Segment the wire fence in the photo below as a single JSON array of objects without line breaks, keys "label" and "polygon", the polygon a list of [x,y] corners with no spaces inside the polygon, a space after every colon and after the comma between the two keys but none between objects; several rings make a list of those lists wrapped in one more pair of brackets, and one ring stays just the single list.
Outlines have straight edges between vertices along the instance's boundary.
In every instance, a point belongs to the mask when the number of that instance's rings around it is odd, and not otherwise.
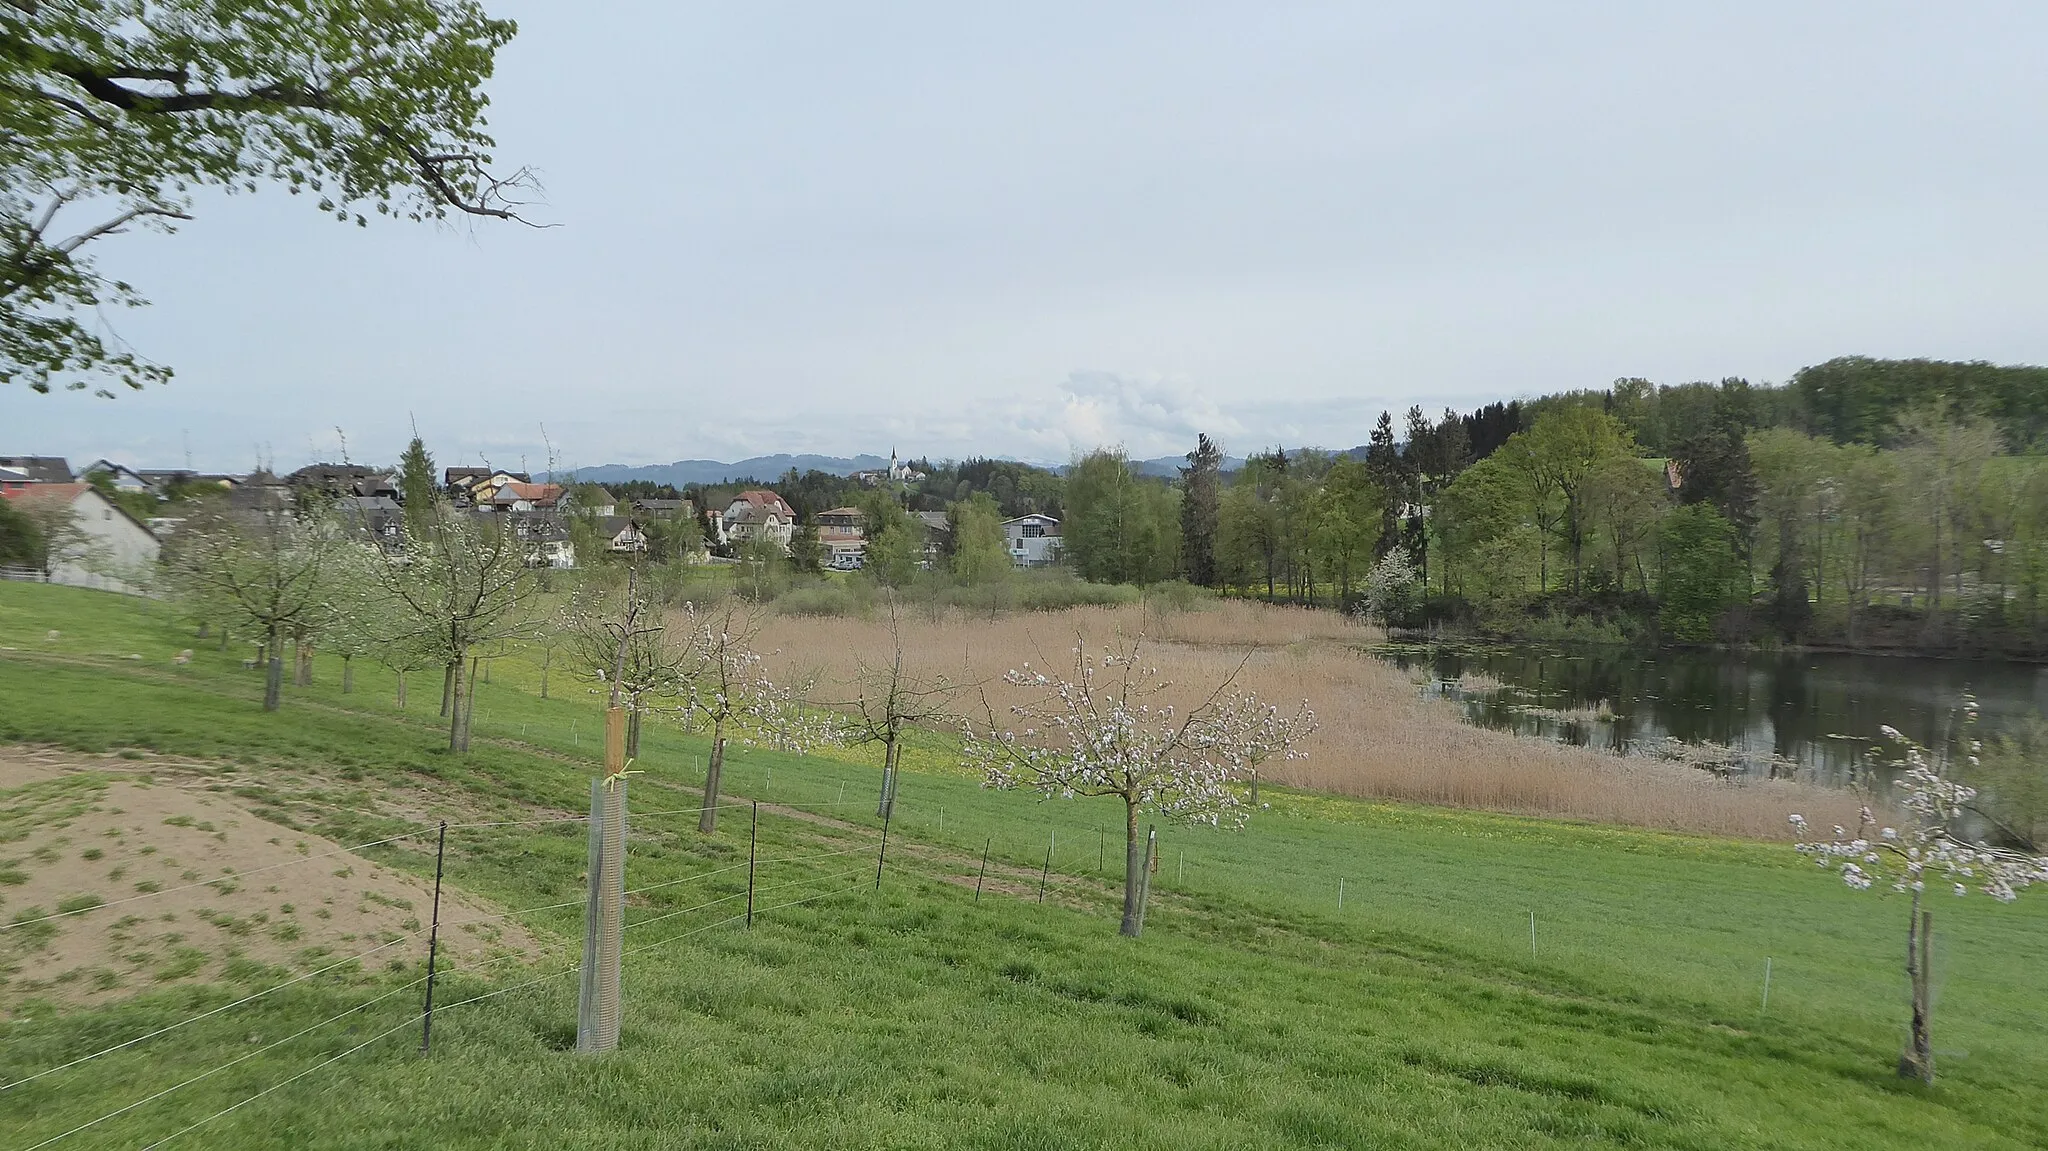
[{"label": "wire fence", "polygon": [[[768,914],[856,890],[855,877],[878,873],[882,843],[876,840],[809,853],[759,856],[625,889],[624,896],[641,896],[746,873],[746,887],[625,923],[620,930],[644,934],[646,929],[745,900],[745,909],[624,950],[624,955],[637,955]],[[359,970],[364,961],[443,931],[586,906],[587,896],[483,915],[445,918],[386,938],[371,946],[216,1005],[0,1084],[0,1096],[212,1020],[332,974]],[[260,1046],[29,1145],[24,1151],[46,1148],[119,1119],[421,987],[439,973],[481,978],[491,968],[538,957],[517,949],[476,963],[441,957],[426,972]],[[400,833],[91,906],[16,921],[6,929],[80,916],[427,836],[444,832],[588,823],[587,814],[423,825]],[[164,1146],[402,1031],[425,1025],[431,1017],[558,981],[581,970],[580,962],[448,1003],[422,1005],[363,1041],[327,1056],[147,1145]],[[825,863],[863,854],[877,854],[877,867],[863,865],[763,884],[755,880],[764,867]],[[632,813],[641,828],[654,817],[701,814],[702,804],[683,808]],[[827,889],[762,906],[759,897],[820,884]],[[819,830],[836,833],[871,831],[854,825],[834,824]],[[760,808],[752,800],[717,805],[719,809]],[[770,810],[767,814],[802,821],[805,812]]]}]

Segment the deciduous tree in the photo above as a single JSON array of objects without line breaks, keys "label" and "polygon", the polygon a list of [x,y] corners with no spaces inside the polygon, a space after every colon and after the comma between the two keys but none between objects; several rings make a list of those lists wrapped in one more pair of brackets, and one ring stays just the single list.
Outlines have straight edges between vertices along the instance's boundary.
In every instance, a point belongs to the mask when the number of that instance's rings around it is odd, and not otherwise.
[{"label": "deciduous tree", "polygon": [[1291,715],[1234,686],[1235,671],[1191,707],[1177,707],[1164,698],[1173,685],[1142,659],[1139,643],[1094,656],[1076,646],[1071,672],[1056,677],[1024,667],[1006,674],[1007,684],[1035,693],[1031,699],[1008,707],[1010,720],[1000,722],[985,700],[986,726],[968,730],[965,749],[968,762],[982,771],[991,787],[1032,789],[1047,797],[1117,796],[1126,808],[1126,872],[1121,934],[1134,937],[1141,932],[1141,873],[1144,862],[1138,819],[1145,811],[1213,826],[1242,827],[1251,810],[1243,788],[1255,763],[1275,755],[1298,757],[1297,743],[1313,730],[1315,719],[1305,703]]},{"label": "deciduous tree", "polygon": [[171,375],[103,334],[105,310],[144,302],[133,287],[100,274],[90,255],[100,240],[139,227],[167,230],[188,217],[197,188],[244,192],[272,182],[309,196],[338,219],[365,225],[372,214],[427,220],[455,214],[514,220],[535,186],[528,170],[495,176],[482,87],[515,25],[488,17],[476,0],[383,0],[373,5],[291,0],[254,6],[230,0],[14,0],[0,5],[0,382],[23,382],[33,389],[142,387]]},{"label": "deciduous tree", "polygon": [[[1886,725],[1880,731],[1899,751],[1905,771],[1893,792],[1906,819],[1901,827],[1880,826],[1869,807],[1862,809],[1860,826],[1853,836],[1842,826],[1833,827],[1833,838],[1805,840],[1796,846],[1824,869],[1833,870],[1850,889],[1908,896],[1906,971],[1911,989],[1912,1009],[1908,1044],[1898,1063],[1898,1075],[1933,1084],[1935,1071],[1931,1031],[1931,949],[1932,913],[1921,908],[1928,884],[1946,885],[1960,898],[1976,890],[2008,904],[2033,883],[2048,883],[2048,855],[1993,847],[1964,838],[1963,818],[1976,798],[1977,790],[1955,780],[1946,751],[1938,754]],[[1966,733],[1977,712],[1974,700],[1965,700],[1965,743],[1974,759],[1979,747]],[[1805,819],[1794,813],[1789,820],[1802,835],[1808,831]]]}]

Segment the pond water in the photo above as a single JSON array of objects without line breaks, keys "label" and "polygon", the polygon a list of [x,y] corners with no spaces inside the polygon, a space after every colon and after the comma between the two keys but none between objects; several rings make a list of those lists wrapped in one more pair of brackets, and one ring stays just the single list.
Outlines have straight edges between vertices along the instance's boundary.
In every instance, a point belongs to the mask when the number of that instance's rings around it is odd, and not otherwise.
[{"label": "pond water", "polygon": [[2048,667],[2001,662],[1844,654],[1653,651],[1612,648],[1548,649],[1520,646],[1467,647],[1390,645],[1377,653],[1425,679],[1424,693],[1458,701],[1472,723],[1599,748],[1644,751],[1665,745],[1667,739],[1727,745],[1734,753],[1721,769],[1751,776],[1793,775],[1829,784],[1847,783],[1859,768],[1884,761],[1870,757],[1881,724],[1889,724],[1923,744],[1936,745],[1953,732],[1964,692],[1974,693],[1979,705],[1978,739],[1992,736],[2048,709]]}]

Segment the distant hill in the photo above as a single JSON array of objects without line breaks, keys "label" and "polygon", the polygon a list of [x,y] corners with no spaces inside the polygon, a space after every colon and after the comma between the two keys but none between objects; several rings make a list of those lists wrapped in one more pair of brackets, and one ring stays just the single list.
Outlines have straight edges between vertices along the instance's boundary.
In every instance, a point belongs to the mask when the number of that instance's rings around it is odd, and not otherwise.
[{"label": "distant hill", "polygon": [[844,476],[860,471],[880,470],[887,467],[887,459],[871,455],[861,455],[850,458],[804,455],[777,454],[749,458],[729,463],[711,460],[680,460],[668,464],[638,465],[609,464],[575,469],[573,475],[577,481],[607,484],[641,480],[680,487],[687,484],[713,484],[745,479],[772,482],[794,467],[799,472],[814,470]]},{"label": "distant hill", "polygon": [[[1185,455],[1178,455],[1131,461],[1131,469],[1138,475],[1177,479],[1180,469],[1186,466],[1187,461]],[[1221,470],[1228,472],[1236,471],[1244,465],[1244,458],[1226,455],[1221,464]]]}]

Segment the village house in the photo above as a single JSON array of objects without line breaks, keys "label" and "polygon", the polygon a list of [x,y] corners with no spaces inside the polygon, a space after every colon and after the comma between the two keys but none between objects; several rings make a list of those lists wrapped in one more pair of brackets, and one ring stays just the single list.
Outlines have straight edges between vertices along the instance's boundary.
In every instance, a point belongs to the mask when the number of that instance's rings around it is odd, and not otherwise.
[{"label": "village house", "polygon": [[44,574],[49,583],[141,595],[162,549],[159,540],[150,529],[85,482],[31,484],[1,493],[21,511],[64,524],[69,528],[54,539]]},{"label": "village house", "polygon": [[66,460],[60,457],[0,456],[0,494],[21,490],[31,485],[44,484],[70,484],[75,478]]},{"label": "village house", "polygon": [[647,516],[671,518],[679,516],[696,516],[694,503],[688,499],[642,498],[632,501],[631,507],[637,512]]},{"label": "village house", "polygon": [[526,566],[565,569],[574,568],[576,556],[568,525],[553,513],[537,511],[493,513],[478,508],[473,514],[489,518],[496,517],[519,540],[524,549]]},{"label": "village house", "polygon": [[480,467],[451,467],[444,469],[443,482],[445,491],[457,506],[488,505],[501,487],[509,483],[531,483],[530,477],[527,473]]},{"label": "village house", "polygon": [[950,550],[952,527],[946,512],[930,511],[920,511],[913,513],[913,518],[923,526],[925,535],[924,554],[921,566],[929,571],[939,567],[943,558]]},{"label": "village house", "polygon": [[775,492],[762,489],[751,489],[737,493],[721,517],[725,540],[737,546],[757,538],[767,539],[787,552],[796,524],[795,510]]},{"label": "village house", "polygon": [[817,528],[824,566],[836,570],[858,570],[864,565],[866,546],[862,513],[855,507],[840,507],[818,513],[812,520]]},{"label": "village house", "polygon": [[386,554],[399,554],[403,549],[404,509],[398,501],[388,496],[363,496],[349,495],[336,500],[335,509],[345,522],[365,532]]},{"label": "village house", "polygon": [[606,549],[611,553],[630,554],[645,553],[648,548],[648,541],[637,521],[632,518],[613,515],[599,518],[598,534],[605,542]]},{"label": "village house", "polygon": [[179,485],[216,487],[225,490],[230,490],[240,485],[242,477],[221,473],[202,473],[189,469],[140,469],[135,473],[148,485],[149,491],[163,499],[172,488]]},{"label": "village house", "polygon": [[1002,522],[1006,544],[1014,565],[1018,567],[1037,567],[1050,565],[1058,561],[1062,545],[1061,526],[1058,519],[1037,512]]},{"label": "village house", "polygon": [[498,485],[488,501],[479,501],[479,506],[486,506],[499,511],[523,512],[541,510],[554,511],[562,501],[565,492],[560,484],[539,484],[510,480]]}]

